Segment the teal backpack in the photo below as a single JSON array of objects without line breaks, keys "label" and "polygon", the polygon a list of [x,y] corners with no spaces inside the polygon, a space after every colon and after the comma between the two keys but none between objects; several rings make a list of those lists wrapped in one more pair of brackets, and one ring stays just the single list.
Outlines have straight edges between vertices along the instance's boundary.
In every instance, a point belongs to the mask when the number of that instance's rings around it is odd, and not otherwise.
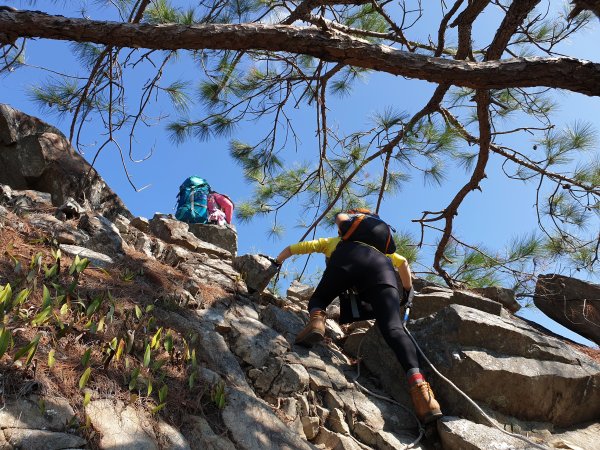
[{"label": "teal backpack", "polygon": [[189,223],[208,223],[208,196],[211,190],[210,186],[207,181],[202,178],[195,176],[190,176],[180,185],[177,201],[175,217],[179,220]]}]

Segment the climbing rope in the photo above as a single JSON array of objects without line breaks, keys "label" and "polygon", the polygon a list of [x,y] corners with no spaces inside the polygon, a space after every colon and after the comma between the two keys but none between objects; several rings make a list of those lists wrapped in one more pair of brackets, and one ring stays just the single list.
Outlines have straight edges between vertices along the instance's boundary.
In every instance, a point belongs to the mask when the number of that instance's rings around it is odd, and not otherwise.
[{"label": "climbing rope", "polygon": [[524,436],[504,430],[493,421],[490,416],[483,411],[468,395],[459,388],[450,380],[439,372],[427,357],[422,350],[415,339],[406,327],[411,306],[410,302],[406,307],[405,314],[403,320],[403,327],[420,354],[431,368],[440,378],[446,382],[457,392],[469,402],[491,425],[507,435],[527,442],[537,448],[544,450],[548,450],[549,447],[540,445]]},{"label": "climbing rope", "polygon": [[[394,404],[406,410],[416,421],[419,431],[418,437],[412,442],[404,447],[402,450],[414,448],[423,437],[425,432],[425,430],[420,422],[412,410],[404,405],[391,398],[374,392],[366,388],[357,381],[360,376],[360,351],[364,337],[360,341],[357,353],[357,374],[352,380],[359,390],[366,394]],[[348,357],[339,350],[335,348],[337,346],[331,341],[328,345],[328,349],[349,363]],[[358,443],[362,444],[351,435],[349,436]]]},{"label": "climbing rope", "polygon": [[[487,420],[489,424],[503,433],[512,437],[526,442],[541,450],[548,450],[549,447],[541,445],[524,436],[504,430],[493,421],[490,416],[483,411],[471,398],[450,380],[439,372],[425,354],[413,336],[406,327],[408,320],[410,309],[412,306],[410,302],[406,307],[403,319],[403,328],[423,358],[431,368],[440,378],[446,382],[457,392],[463,397]],[[362,391],[367,394],[399,406],[409,412],[413,417],[418,425],[419,431],[419,436],[410,444],[404,447],[406,449],[414,448],[423,437],[425,431],[421,423],[411,409],[393,399],[373,392],[361,385],[357,380],[360,376],[361,348],[365,336],[363,336],[359,343],[357,354],[357,373],[352,382]]]},{"label": "climbing rope", "polygon": [[378,394],[371,391],[363,386],[357,381],[360,376],[360,364],[361,360],[360,355],[362,344],[364,340],[364,335],[359,344],[357,352],[357,375],[353,378],[353,382],[359,389],[367,394],[399,406],[408,412],[414,419],[417,424],[418,429],[419,433],[418,437],[412,442],[404,447],[405,449],[409,449],[413,448],[420,442],[424,435],[425,430],[421,423],[417,417],[411,409],[397,401],[389,397]]}]

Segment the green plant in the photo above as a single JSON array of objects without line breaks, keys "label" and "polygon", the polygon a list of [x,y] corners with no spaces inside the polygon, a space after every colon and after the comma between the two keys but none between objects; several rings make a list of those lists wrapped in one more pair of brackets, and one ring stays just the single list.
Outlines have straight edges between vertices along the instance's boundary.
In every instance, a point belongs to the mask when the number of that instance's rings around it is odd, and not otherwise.
[{"label": "green plant", "polygon": [[211,393],[211,399],[214,403],[219,409],[223,409],[225,405],[226,401],[225,386],[225,381],[221,380],[213,386]]},{"label": "green plant", "polygon": [[39,342],[42,334],[37,334],[31,341],[16,352],[13,358],[14,362],[18,360],[26,355],[25,364],[27,367],[31,362],[38,348]]},{"label": "green plant", "polygon": [[[194,385],[198,365],[195,352],[192,348],[196,336],[180,340],[174,330],[167,330],[157,324],[153,305],[138,305],[122,307],[109,290],[88,290],[86,286],[85,271],[89,263],[87,259],[75,257],[68,270],[60,270],[61,258],[60,250],[52,250],[50,264],[44,264],[51,256],[38,252],[24,265],[18,257],[9,253],[16,269],[14,280],[0,287],[0,359],[8,354],[20,366],[29,367],[38,354],[42,354],[48,367],[55,370],[58,362],[64,360],[59,355],[64,347],[59,341],[74,331],[78,333],[77,341],[87,345],[79,355],[80,371],[77,385],[83,396],[83,407],[88,406],[94,392],[88,388],[93,373],[107,368],[113,363],[123,374],[123,386],[129,389],[132,402],[145,395],[145,402],[154,414],[166,407],[168,389],[165,380],[169,371],[164,368],[166,364],[192,370],[188,381],[191,389]],[[32,328],[40,330],[33,338],[22,331]],[[117,334],[105,339],[106,330],[119,330]],[[23,333],[28,337],[23,344]],[[183,360],[177,355],[186,355]],[[97,354],[101,365],[95,359]]]},{"label": "green plant", "polygon": [[133,271],[128,268],[127,267],[121,275],[121,280],[127,282],[132,282],[138,274],[134,271]]}]

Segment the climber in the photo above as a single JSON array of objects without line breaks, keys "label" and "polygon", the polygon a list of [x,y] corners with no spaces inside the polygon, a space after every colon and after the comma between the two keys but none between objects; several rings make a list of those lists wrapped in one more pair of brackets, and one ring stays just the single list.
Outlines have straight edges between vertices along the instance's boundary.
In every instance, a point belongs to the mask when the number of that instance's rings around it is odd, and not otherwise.
[{"label": "climber", "polygon": [[[403,327],[400,312],[401,303],[400,290],[394,268],[396,267],[400,276],[406,299],[413,291],[410,267],[405,258],[396,253],[386,255],[373,247],[362,242],[345,240],[338,236],[296,243],[285,248],[276,258],[278,266],[293,254],[323,253],[329,259],[322,277],[308,303],[309,323],[296,337],[295,344],[310,346],[322,340],[325,334],[326,307],[341,293],[354,286],[362,298],[367,300],[371,305],[379,328],[386,342],[392,349],[406,373],[413,403],[418,418],[424,423],[433,422],[443,415],[429,385],[420,371],[416,348]],[[347,222],[351,220],[349,214],[341,213],[335,217],[339,233],[347,228]]]}]

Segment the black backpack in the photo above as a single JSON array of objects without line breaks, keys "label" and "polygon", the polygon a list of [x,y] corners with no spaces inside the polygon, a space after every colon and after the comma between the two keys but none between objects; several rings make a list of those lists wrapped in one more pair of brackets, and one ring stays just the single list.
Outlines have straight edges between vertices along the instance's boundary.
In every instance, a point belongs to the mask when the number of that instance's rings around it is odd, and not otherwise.
[{"label": "black backpack", "polygon": [[392,234],[394,229],[376,214],[365,209],[349,210],[347,213],[350,217],[350,219],[339,224],[341,239],[345,241],[358,241],[373,247],[385,254],[390,254],[396,252],[396,246]]}]

